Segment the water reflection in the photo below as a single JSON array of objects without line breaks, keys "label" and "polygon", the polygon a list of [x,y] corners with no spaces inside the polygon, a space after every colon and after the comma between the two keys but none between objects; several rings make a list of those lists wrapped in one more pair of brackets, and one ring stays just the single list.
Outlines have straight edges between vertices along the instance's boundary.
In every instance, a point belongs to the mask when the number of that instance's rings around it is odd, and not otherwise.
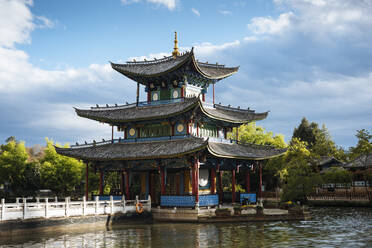
[{"label": "water reflection", "polygon": [[110,229],[102,227],[82,226],[63,228],[51,228],[45,231],[22,233],[13,233],[5,237],[0,237],[0,247],[111,247],[197,247],[318,247],[372,247],[372,209],[355,208],[313,208],[313,219],[309,221],[285,222],[255,223],[196,224],[184,223],[171,224],[167,223],[147,224],[139,224],[114,226]]}]

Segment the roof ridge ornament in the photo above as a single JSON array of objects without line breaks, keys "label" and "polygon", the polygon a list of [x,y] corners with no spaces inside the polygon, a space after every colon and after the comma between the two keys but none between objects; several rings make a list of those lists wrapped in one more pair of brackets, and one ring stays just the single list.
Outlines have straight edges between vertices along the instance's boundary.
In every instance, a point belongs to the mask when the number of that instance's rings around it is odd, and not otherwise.
[{"label": "roof ridge ornament", "polygon": [[175,31],[174,47],[174,49],[172,53],[173,58],[175,58],[180,55],[180,53],[178,49],[178,43],[177,36],[177,32]]}]

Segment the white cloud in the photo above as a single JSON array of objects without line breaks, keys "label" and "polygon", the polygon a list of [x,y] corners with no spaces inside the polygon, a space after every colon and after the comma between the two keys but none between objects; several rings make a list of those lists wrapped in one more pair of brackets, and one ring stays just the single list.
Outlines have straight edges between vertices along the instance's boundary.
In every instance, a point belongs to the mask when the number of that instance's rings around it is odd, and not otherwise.
[{"label": "white cloud", "polygon": [[129,4],[136,3],[140,2],[140,0],[121,0],[122,4],[128,5]]},{"label": "white cloud", "polygon": [[[105,138],[106,140],[111,139],[111,128],[109,125],[77,116],[77,115],[71,106],[90,106],[86,103],[81,103],[60,104],[45,104],[42,109],[41,115],[27,123],[30,127],[42,128],[46,131],[45,135],[54,140],[65,142],[77,141],[81,144],[85,141],[90,142],[94,139],[101,141],[97,139]],[[69,139],[62,140],[53,136],[54,133],[65,133]],[[54,130],[54,132],[48,133],[48,130]]]},{"label": "white cloud", "polygon": [[195,45],[194,48],[197,55],[204,56],[210,55],[217,52],[222,51],[226,49],[237,47],[241,44],[239,40],[236,40],[232,42],[228,42],[220,45],[215,45],[211,43],[207,42]]},{"label": "white cloud", "polygon": [[170,10],[174,10],[176,7],[177,1],[175,0],[147,0],[147,2],[154,3],[159,5],[163,5],[169,9]]},{"label": "white cloud", "polygon": [[54,23],[54,22],[47,18],[43,16],[36,16],[36,20],[40,21],[40,24],[37,24],[37,27],[42,28],[53,28],[55,24]]},{"label": "white cloud", "polygon": [[232,12],[227,10],[218,10],[218,14],[219,13],[225,16],[230,15],[232,15]]},{"label": "white cloud", "polygon": [[280,14],[280,16],[276,19],[271,18],[273,17],[258,17],[252,18],[251,23],[247,25],[250,30],[255,34],[257,35],[268,34],[272,35],[275,34],[281,34],[290,27],[291,23],[291,18],[295,17],[294,16],[293,12],[289,12],[287,13]]},{"label": "white cloud", "polygon": [[29,33],[36,27],[33,23],[33,16],[28,7],[33,3],[30,1],[18,1],[0,0],[0,46],[13,47],[14,43],[23,43],[30,42]]},{"label": "white cloud", "polygon": [[200,17],[200,13],[197,9],[193,8],[190,10],[196,15]]},{"label": "white cloud", "polygon": [[[159,6],[162,5],[170,10],[174,10],[176,8],[178,0],[145,0],[149,3],[155,4]],[[121,3],[125,5],[133,4],[135,3],[139,3],[142,1],[140,0],[121,0]]]},{"label": "white cloud", "polygon": [[167,57],[171,55],[171,53],[168,53],[162,52],[160,53],[152,53],[147,56],[138,56],[130,57],[129,56],[128,61],[141,61],[148,60],[161,59],[165,57]]}]

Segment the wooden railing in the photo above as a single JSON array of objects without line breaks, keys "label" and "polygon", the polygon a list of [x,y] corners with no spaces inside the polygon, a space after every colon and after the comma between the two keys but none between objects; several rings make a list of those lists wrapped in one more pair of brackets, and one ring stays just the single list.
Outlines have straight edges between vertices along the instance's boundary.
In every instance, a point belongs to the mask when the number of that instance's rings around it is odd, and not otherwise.
[{"label": "wooden railing", "polygon": [[372,193],[370,192],[364,192],[366,193],[358,192],[323,192],[319,193],[313,193],[307,196],[307,199],[311,201],[355,201],[372,202]]},{"label": "wooden railing", "polygon": [[65,198],[63,202],[53,201],[55,202],[49,202],[48,198],[40,200],[39,198],[36,198],[36,202],[27,202],[27,198],[22,198],[22,202],[17,201],[16,203],[5,203],[5,199],[1,199],[1,204],[0,221],[21,219],[19,220],[38,218],[43,218],[47,219],[53,217],[85,216],[88,215],[104,215],[120,213],[136,213],[136,204],[141,203],[144,211],[151,212],[151,198],[149,195],[147,200],[139,200],[137,195],[135,200],[125,200],[124,195],[121,200],[114,200],[112,196],[110,196],[110,200],[99,200],[97,196],[94,201],[86,201],[84,196],[82,201],[70,201],[70,198]]}]

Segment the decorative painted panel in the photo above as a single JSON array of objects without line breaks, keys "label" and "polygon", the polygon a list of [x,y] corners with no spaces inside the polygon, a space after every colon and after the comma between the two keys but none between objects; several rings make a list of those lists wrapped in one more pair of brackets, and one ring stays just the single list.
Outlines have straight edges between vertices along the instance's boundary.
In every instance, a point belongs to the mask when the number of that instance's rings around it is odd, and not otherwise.
[{"label": "decorative painted panel", "polygon": [[195,197],[193,196],[161,196],[161,201],[160,205],[162,206],[171,207],[194,207],[195,205]]},{"label": "decorative painted panel", "polygon": [[217,194],[213,194],[215,195],[200,195],[199,198],[199,206],[215,206],[219,204],[219,199]]},{"label": "decorative painted panel", "polygon": [[159,101],[160,99],[160,91],[152,91],[151,94],[151,100],[154,101]]},{"label": "decorative painted panel", "polygon": [[242,203],[244,199],[249,199],[249,201],[255,203],[257,201],[256,198],[256,194],[252,193],[240,193],[240,203]]},{"label": "decorative painted panel", "polygon": [[181,122],[177,123],[175,125],[175,135],[185,135],[187,132],[187,125],[185,123]]},{"label": "decorative painted panel", "polygon": [[175,88],[171,90],[171,99],[176,99],[181,97],[181,89],[179,88]]},{"label": "decorative painted panel", "polygon": [[126,130],[127,134],[127,138],[130,139],[137,138],[137,129],[134,127],[128,127]]}]

